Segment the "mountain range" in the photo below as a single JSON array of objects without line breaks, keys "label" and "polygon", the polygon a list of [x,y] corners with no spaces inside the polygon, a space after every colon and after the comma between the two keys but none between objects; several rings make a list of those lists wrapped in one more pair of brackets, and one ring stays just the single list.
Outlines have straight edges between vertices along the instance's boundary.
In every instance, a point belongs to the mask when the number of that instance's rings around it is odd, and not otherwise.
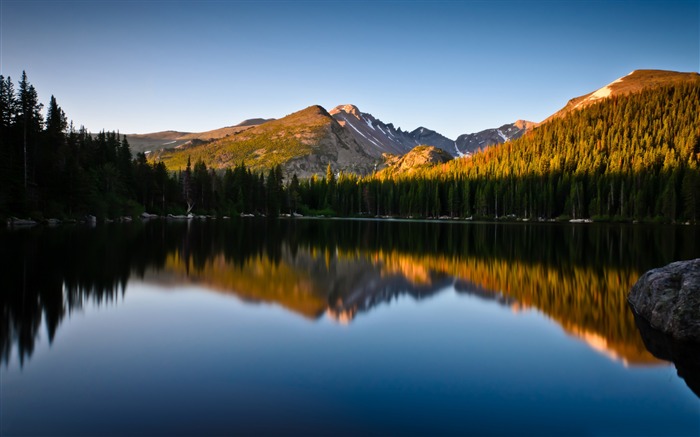
[{"label": "mountain range", "polygon": [[236,125],[199,133],[182,132],[173,130],[144,134],[136,134],[128,135],[130,146],[134,152],[145,152],[153,150],[173,148],[186,145],[192,145],[232,135],[274,119],[253,118],[244,121]]},{"label": "mountain range", "polygon": [[402,155],[419,145],[428,145],[439,148],[451,154],[455,154],[454,141],[430,129],[420,127],[410,132],[395,128],[392,123],[385,123],[370,114],[361,112],[356,106],[348,104],[335,107],[329,112],[340,125],[348,129],[355,140],[372,156],[379,157],[386,153],[396,155]]},{"label": "mountain range", "polygon": [[288,175],[295,173],[301,178],[324,173],[329,163],[333,169],[365,174],[399,163],[405,167],[407,161],[398,159],[419,145],[440,149],[440,154],[424,149],[409,160],[415,165],[444,162],[446,158],[468,156],[481,149],[519,138],[538,126],[607,99],[640,91],[646,88],[697,80],[700,76],[696,73],[685,73],[657,70],[637,70],[595,91],[571,99],[563,108],[539,123],[522,120],[474,133],[462,134],[455,141],[427,127],[419,127],[411,131],[405,131],[381,120],[351,104],[339,105],[329,111],[315,105],[278,119],[250,119],[236,125],[201,133],[169,131],[148,134],[127,136],[134,152],[148,152],[151,160],[162,160],[171,170],[183,169],[189,157],[193,162],[201,159],[211,168],[227,168],[243,161],[253,169],[265,169],[280,164]]}]

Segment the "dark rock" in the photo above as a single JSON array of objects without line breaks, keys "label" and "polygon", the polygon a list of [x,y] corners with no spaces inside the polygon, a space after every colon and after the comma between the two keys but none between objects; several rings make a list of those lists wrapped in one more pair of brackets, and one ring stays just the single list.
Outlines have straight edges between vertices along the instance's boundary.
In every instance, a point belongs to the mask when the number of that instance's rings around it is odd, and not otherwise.
[{"label": "dark rock", "polygon": [[675,262],[661,268],[650,270],[643,275],[632,288],[628,296],[628,302],[636,314],[648,321],[651,327],[667,334],[678,340],[700,342],[700,258],[695,260]]}]

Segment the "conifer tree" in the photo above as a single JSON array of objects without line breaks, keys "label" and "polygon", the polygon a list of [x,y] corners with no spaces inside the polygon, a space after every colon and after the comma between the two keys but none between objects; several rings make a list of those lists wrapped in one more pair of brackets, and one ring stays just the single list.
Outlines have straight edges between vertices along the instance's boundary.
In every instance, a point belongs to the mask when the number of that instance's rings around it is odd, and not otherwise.
[{"label": "conifer tree", "polygon": [[30,84],[24,70],[19,85],[17,102],[18,112],[16,117],[17,121],[21,128],[22,135],[23,155],[23,183],[25,190],[27,189],[29,178],[34,176],[35,167],[33,162],[36,156],[38,138],[41,131],[43,121],[41,111],[43,105],[39,103],[37,93],[33,85]]},{"label": "conifer tree", "polygon": [[192,183],[191,179],[192,175],[191,166],[191,161],[189,156],[188,158],[186,168],[182,176],[182,195],[187,207],[187,211],[188,215],[192,210],[194,206],[192,195]]}]

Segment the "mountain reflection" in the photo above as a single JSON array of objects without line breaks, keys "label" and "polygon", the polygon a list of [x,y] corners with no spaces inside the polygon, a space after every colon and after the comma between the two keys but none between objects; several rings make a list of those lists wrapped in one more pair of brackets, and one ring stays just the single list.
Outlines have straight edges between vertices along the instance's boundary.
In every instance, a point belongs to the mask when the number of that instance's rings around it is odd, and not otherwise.
[{"label": "mountain reflection", "polygon": [[31,356],[43,322],[51,343],[63,318],[87,303],[111,302],[122,298],[129,279],[138,278],[166,286],[193,283],[249,301],[274,303],[310,319],[329,317],[348,324],[359,315],[405,294],[419,300],[449,288],[493,301],[517,311],[530,308],[539,310],[571,333],[605,354],[628,363],[652,363],[657,361],[644,346],[625,300],[627,292],[643,271],[674,260],[695,256],[695,227],[587,226],[520,224],[474,224],[372,221],[300,220],[260,221],[244,220],[229,222],[200,222],[178,223],[159,221],[87,228],[71,227],[0,233],[0,260],[5,268],[5,289],[0,302],[3,316],[0,337],[2,360],[8,363],[14,347],[21,363]]}]

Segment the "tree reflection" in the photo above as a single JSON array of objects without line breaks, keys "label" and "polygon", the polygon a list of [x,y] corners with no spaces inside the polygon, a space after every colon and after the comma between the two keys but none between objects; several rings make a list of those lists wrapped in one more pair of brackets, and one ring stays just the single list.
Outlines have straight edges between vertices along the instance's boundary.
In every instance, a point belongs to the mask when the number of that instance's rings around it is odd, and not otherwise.
[{"label": "tree reflection", "polygon": [[87,303],[98,304],[115,301],[123,295],[130,277],[162,283],[194,282],[248,300],[273,302],[313,320],[326,315],[346,324],[362,313],[404,294],[420,300],[452,285],[457,291],[491,299],[516,311],[533,307],[557,322],[568,332],[615,357],[631,363],[654,360],[643,345],[625,302],[627,291],[642,272],[675,260],[698,256],[696,227],[613,226],[576,226],[547,224],[490,224],[340,220],[240,220],[229,222],[157,222],[117,224],[88,228],[78,226],[49,229],[44,228],[0,233],[0,260],[5,268],[5,290],[0,299],[3,317],[0,344],[3,362],[8,362],[14,346],[21,364],[31,356],[44,323],[50,343],[64,317]]},{"label": "tree reflection", "polygon": [[0,298],[3,317],[0,344],[3,361],[7,363],[14,343],[21,364],[32,354],[42,321],[46,324],[48,340],[52,342],[59,324],[68,313],[80,309],[87,301],[99,304],[113,301],[123,294],[131,273],[143,274],[147,267],[162,266],[168,251],[176,249],[177,244],[167,243],[173,239],[166,233],[177,232],[176,228],[170,229],[162,227],[158,229],[141,226],[123,226],[116,225],[95,228],[69,227],[58,229],[34,229],[0,233],[0,261],[4,267],[4,291]]}]

